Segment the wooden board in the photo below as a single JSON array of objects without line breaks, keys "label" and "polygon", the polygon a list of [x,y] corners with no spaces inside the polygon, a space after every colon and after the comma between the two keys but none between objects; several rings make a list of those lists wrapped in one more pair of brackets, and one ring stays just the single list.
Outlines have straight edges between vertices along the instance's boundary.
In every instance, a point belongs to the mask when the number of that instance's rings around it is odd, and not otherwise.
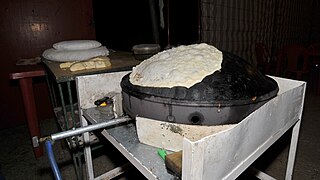
[{"label": "wooden board", "polygon": [[99,74],[112,72],[123,71],[131,70],[133,66],[134,66],[140,63],[142,61],[135,60],[133,55],[132,52],[124,52],[119,51],[115,52],[111,52],[109,56],[111,64],[112,64],[111,67],[102,68],[98,69],[91,69],[72,72],[68,69],[61,69],[60,66],[61,63],[44,59],[43,61],[46,66],[52,74],[57,82],[60,83],[60,82],[73,81],[77,75],[78,76],[88,75],[95,74]]}]

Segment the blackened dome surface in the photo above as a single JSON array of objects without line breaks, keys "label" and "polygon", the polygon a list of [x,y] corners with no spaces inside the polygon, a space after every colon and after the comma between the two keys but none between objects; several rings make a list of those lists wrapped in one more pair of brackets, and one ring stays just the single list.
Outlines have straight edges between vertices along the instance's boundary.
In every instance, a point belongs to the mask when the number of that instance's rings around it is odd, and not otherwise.
[{"label": "blackened dome surface", "polygon": [[179,86],[171,88],[144,87],[131,84],[129,80],[129,74],[124,77],[121,82],[122,90],[137,97],[142,98],[152,96],[168,99],[172,102],[178,101],[176,102],[186,101],[201,104],[206,104],[206,103],[226,106],[248,104],[267,100],[277,95],[278,89],[278,85],[273,79],[262,74],[259,70],[243,59],[233,54],[227,52],[223,52],[223,56],[222,67],[220,71],[217,71],[212,74],[207,76],[200,82],[189,88]]}]

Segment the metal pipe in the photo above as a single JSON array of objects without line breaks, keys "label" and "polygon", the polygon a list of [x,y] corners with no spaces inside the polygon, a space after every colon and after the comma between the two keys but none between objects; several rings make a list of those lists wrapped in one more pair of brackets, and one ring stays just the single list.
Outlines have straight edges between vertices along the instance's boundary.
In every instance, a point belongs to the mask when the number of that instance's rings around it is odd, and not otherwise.
[{"label": "metal pipe", "polygon": [[170,5],[170,0],[167,0],[166,3],[167,7],[166,8],[167,12],[166,10],[167,15],[166,13],[167,17],[166,18],[167,20],[167,45],[166,49],[170,49],[171,47],[171,38],[170,23],[170,7],[169,3]]},{"label": "metal pipe", "polygon": [[88,132],[114,125],[129,121],[131,118],[126,116],[124,117],[113,119],[109,121],[99,123],[87,126],[82,127],[75,129],[65,131],[57,133],[51,135],[51,139],[54,141],[77,135],[87,132]]},{"label": "metal pipe", "polygon": [[158,24],[156,12],[155,1],[153,0],[149,0],[149,7],[151,20],[153,40],[155,44],[160,44],[159,32],[158,28]]}]

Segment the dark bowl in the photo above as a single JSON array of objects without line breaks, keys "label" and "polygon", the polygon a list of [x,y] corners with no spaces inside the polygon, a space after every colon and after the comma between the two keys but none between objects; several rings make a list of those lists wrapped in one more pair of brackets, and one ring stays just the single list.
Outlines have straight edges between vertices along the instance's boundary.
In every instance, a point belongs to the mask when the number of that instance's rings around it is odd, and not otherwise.
[{"label": "dark bowl", "polygon": [[159,44],[141,44],[133,46],[132,50],[136,59],[141,61],[147,59],[156,54],[161,50],[159,49],[161,49]]}]

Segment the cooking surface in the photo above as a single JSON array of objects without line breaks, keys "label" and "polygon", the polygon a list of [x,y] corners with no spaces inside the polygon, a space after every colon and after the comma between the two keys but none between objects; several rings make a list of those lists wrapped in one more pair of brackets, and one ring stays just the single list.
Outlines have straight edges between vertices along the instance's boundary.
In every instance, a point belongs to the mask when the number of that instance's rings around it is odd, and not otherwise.
[{"label": "cooking surface", "polygon": [[185,103],[180,100],[185,100],[198,103],[208,103],[223,106],[238,105],[252,103],[267,100],[276,95],[278,91],[277,83],[272,79],[262,74],[255,68],[242,59],[236,56],[226,52],[223,52],[223,56],[222,69],[206,77],[200,82],[189,88],[183,87],[163,88],[147,87],[137,86],[130,83],[128,75],[123,78],[121,85],[124,92],[130,93],[139,98],[144,99],[148,96],[153,96],[160,97],[167,100],[169,102],[173,102],[177,101],[180,103]]},{"label": "cooking surface", "polygon": [[239,57],[223,51],[223,58],[221,70],[217,71],[212,74],[205,77],[201,82],[196,84],[189,88],[181,87],[166,88],[164,87],[144,87],[131,84],[128,73],[121,82],[123,101],[123,107],[126,113],[134,118],[137,116],[169,122],[185,124],[208,125],[220,125],[237,123],[260,107],[269,100],[277,95],[279,89],[276,81],[264,75],[251,65]]}]

